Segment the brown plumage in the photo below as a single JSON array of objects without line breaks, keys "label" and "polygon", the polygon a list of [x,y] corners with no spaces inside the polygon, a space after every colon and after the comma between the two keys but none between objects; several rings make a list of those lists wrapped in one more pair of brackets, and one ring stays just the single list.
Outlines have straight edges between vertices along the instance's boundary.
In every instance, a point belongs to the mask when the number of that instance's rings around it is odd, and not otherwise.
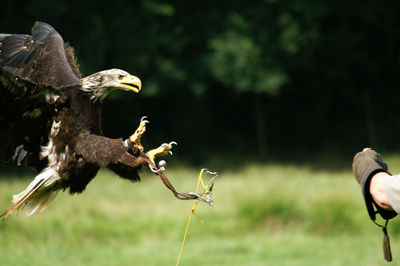
[{"label": "brown plumage", "polygon": [[147,161],[139,155],[135,156],[128,152],[126,143],[121,139],[111,139],[103,136],[100,121],[100,109],[102,100],[114,89],[131,90],[138,93],[141,88],[140,80],[124,71],[116,69],[106,70],[82,79],[71,47],[64,43],[60,35],[48,24],[36,22],[32,30],[32,35],[0,34],[0,138],[3,142],[0,146],[0,159],[4,160],[15,159],[19,165],[23,162],[40,172],[24,192],[14,196],[13,204],[3,215],[7,217],[14,211],[29,205],[28,215],[40,213],[55,196],[59,190],[68,189],[70,193],[82,192],[101,167],[108,167],[122,177],[135,181],[139,180],[138,169]]}]

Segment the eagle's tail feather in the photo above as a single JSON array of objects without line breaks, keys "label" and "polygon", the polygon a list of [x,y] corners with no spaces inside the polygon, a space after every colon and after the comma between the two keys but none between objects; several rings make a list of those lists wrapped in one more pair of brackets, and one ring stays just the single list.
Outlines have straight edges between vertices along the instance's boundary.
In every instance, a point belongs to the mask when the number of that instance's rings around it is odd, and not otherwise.
[{"label": "eagle's tail feather", "polygon": [[56,181],[60,179],[59,175],[54,169],[50,168],[46,168],[45,170],[35,177],[35,178],[28,186],[25,190],[18,194],[13,196],[12,205],[0,216],[4,219],[8,218],[12,213],[13,211],[17,211],[23,208],[28,204],[28,208],[27,214],[28,216],[39,213],[45,209],[51,200],[53,200],[57,194],[58,190]]},{"label": "eagle's tail feather", "polygon": [[59,191],[49,191],[51,192],[44,193],[34,199],[30,200],[32,201],[28,203],[29,205],[27,213],[27,216],[30,216],[34,214],[37,214],[44,210],[51,201],[57,196],[58,192]]}]

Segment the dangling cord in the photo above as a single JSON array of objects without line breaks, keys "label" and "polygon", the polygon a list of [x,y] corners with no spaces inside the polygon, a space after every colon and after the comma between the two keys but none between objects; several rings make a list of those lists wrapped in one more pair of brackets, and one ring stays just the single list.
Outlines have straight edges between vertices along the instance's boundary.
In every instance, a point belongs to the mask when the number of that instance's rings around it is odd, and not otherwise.
[{"label": "dangling cord", "polygon": [[[211,199],[211,193],[214,183],[213,183],[215,179],[218,175],[217,172],[211,172],[206,169],[202,169],[199,174],[197,186],[196,191],[193,195],[197,195],[198,197],[195,201],[191,211],[187,225],[185,231],[183,240],[181,246],[176,265],[177,266],[179,265],[183,250],[187,235],[188,235],[189,228],[193,215],[194,214],[200,221],[203,225],[204,221],[196,214],[195,210],[199,200],[203,201],[207,203],[211,206],[213,206],[213,202]],[[202,177],[204,172],[207,174],[212,174],[213,176],[206,186],[204,183]],[[200,185],[202,185],[205,191],[204,195],[205,197],[198,195],[199,191]]]},{"label": "dangling cord", "polygon": [[383,247],[384,259],[389,262],[393,261],[392,260],[392,256],[390,244],[390,241],[387,230],[387,227],[389,220],[386,220],[385,225],[383,226],[374,221],[373,222],[377,225],[382,228],[384,234],[383,239]]},{"label": "dangling cord", "polygon": [[384,237],[383,240],[383,245],[384,257],[386,261],[391,262],[392,260],[392,256],[390,244],[390,241],[387,230],[388,221],[390,220],[386,220],[385,226],[383,228]]}]

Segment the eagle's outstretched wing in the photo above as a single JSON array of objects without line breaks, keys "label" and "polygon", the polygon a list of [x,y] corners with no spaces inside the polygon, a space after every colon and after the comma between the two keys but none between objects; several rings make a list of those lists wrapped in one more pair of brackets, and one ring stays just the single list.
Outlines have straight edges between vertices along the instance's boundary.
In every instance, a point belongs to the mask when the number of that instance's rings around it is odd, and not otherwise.
[{"label": "eagle's outstretched wing", "polygon": [[[85,163],[93,164],[97,164],[102,167],[106,167],[113,171],[121,177],[135,181],[139,181],[140,179],[138,172],[144,162],[141,157],[136,157],[130,154],[127,150],[122,139],[112,139],[102,136],[90,134],[83,134],[78,137],[76,145],[74,149],[77,157],[82,157]],[[86,183],[90,180],[83,180],[80,178],[81,183]]]},{"label": "eagle's outstretched wing", "polygon": [[51,87],[55,89],[77,85],[80,79],[80,74],[76,62],[73,57],[73,52],[70,47],[66,47],[62,38],[55,29],[46,23],[36,22],[32,30],[32,36],[28,35],[10,34],[4,34],[0,35],[0,66],[3,72],[10,75],[10,77],[24,80],[32,83],[36,85]]},{"label": "eagle's outstretched wing", "polygon": [[61,37],[56,30],[46,23],[36,22],[32,30],[32,35],[8,34],[0,34],[0,138],[2,142],[0,146],[0,160],[8,160],[14,156],[19,162],[25,158],[29,166],[40,170],[47,164],[39,159],[40,146],[46,144],[56,106],[50,96],[55,92],[60,93],[61,89],[78,85],[80,81],[80,73],[74,57],[73,49],[64,43]]}]

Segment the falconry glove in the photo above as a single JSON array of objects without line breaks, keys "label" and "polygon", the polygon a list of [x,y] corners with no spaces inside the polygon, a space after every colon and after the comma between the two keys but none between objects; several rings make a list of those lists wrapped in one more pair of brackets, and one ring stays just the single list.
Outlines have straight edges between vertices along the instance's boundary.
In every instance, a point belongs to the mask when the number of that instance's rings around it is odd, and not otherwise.
[{"label": "falconry glove", "polygon": [[[382,161],[380,154],[369,148],[367,148],[362,151],[356,154],[353,160],[352,168],[354,176],[361,187],[368,213],[372,221],[383,229],[384,237],[383,242],[384,254],[384,258],[388,261],[392,261],[389,238],[387,232],[387,225],[389,220],[395,217],[397,213],[393,211],[386,210],[377,205],[374,201],[370,193],[370,186],[371,178],[377,173],[381,172],[385,172],[389,174],[387,164]],[[376,222],[376,215],[377,213],[381,215],[382,218],[386,220],[385,225],[381,225]]]}]

